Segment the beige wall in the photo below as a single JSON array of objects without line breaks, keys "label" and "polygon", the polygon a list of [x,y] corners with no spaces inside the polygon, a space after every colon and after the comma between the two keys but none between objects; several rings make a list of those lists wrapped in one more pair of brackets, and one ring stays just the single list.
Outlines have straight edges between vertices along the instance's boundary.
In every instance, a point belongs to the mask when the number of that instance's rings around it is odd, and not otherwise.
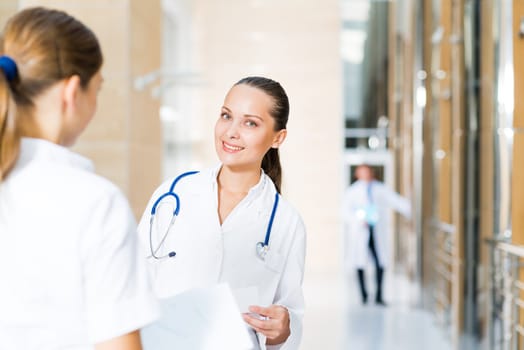
[{"label": "beige wall", "polygon": [[8,18],[16,11],[18,4],[18,0],[2,0],[0,3],[0,28],[3,28]]},{"label": "beige wall", "polygon": [[141,214],[151,193],[160,181],[161,142],[158,112],[158,101],[151,98],[147,91],[141,92],[134,91],[132,84],[134,77],[157,69],[160,64],[160,40],[161,10],[159,1],[121,0],[64,0],[60,1],[42,0],[23,0],[18,2],[21,7],[41,5],[65,10],[82,21],[92,29],[100,40],[105,60],[103,68],[104,84],[100,95],[97,115],[74,147],[79,152],[94,160],[97,172],[115,182],[129,197],[133,210],[137,216]]},{"label": "beige wall", "polygon": [[341,166],[342,144],[341,77],[339,51],[339,22],[338,1],[331,0],[289,1],[259,1],[229,0],[225,2],[195,1],[195,26],[198,30],[197,41],[197,64],[205,82],[199,101],[201,105],[197,124],[204,136],[198,152],[209,165],[217,162],[213,146],[213,126],[226,93],[233,83],[247,75],[264,75],[281,82],[290,97],[291,111],[288,126],[288,137],[281,149],[281,154],[284,174],[283,191],[286,198],[301,212],[308,230],[307,269],[331,269],[340,267],[339,229],[340,197],[342,190]]}]

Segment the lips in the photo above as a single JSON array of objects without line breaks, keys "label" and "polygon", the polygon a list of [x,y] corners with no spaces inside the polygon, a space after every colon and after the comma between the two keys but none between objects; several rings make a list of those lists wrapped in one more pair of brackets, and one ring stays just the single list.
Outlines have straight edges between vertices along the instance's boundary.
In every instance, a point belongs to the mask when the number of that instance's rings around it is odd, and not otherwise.
[{"label": "lips", "polygon": [[237,146],[229,144],[225,142],[222,142],[223,147],[224,151],[225,151],[229,153],[235,153],[243,150],[245,148],[243,147]]}]

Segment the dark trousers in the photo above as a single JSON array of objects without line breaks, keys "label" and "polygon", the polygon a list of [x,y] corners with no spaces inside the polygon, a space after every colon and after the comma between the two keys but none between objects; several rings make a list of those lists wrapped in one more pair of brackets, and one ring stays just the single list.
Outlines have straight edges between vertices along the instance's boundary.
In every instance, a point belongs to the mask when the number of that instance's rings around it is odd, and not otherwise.
[{"label": "dark trousers", "polygon": [[[374,234],[374,227],[370,225],[369,230],[369,238],[368,247],[371,253],[375,263],[376,275],[376,290],[375,301],[378,303],[383,303],[382,292],[382,285],[384,270],[379,261],[375,245]],[[367,301],[368,294],[366,289],[364,269],[357,269],[358,277],[361,293],[363,303],[366,303]]]}]

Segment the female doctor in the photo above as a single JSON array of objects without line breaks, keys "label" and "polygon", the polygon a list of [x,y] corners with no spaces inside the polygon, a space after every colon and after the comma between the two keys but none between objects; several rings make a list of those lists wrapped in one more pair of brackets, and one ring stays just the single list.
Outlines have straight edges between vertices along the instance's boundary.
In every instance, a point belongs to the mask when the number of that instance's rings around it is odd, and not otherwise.
[{"label": "female doctor", "polygon": [[158,313],[157,301],[149,287],[146,266],[139,258],[134,219],[124,195],[112,184],[94,173],[90,160],[68,150],[93,117],[96,107],[97,95],[102,83],[101,71],[102,55],[97,38],[85,25],[64,12],[42,8],[30,8],[17,13],[7,23],[0,44],[0,280],[0,348],[34,350],[51,349],[100,350],[141,350],[139,328],[157,319]]},{"label": "female doctor", "polygon": [[[289,108],[287,95],[279,83],[263,77],[247,77],[236,83],[227,94],[215,127],[215,148],[221,164],[197,173],[189,173],[163,183],[153,195],[139,225],[139,233],[154,270],[153,284],[158,296],[169,296],[194,288],[227,282],[233,290],[256,286],[259,294],[258,305],[252,305],[249,311],[254,314],[243,314],[244,320],[256,333],[258,346],[269,349],[298,349],[301,333],[301,321],[304,310],[302,287],[305,255],[305,228],[299,213],[280,195],[281,171],[278,149],[285,140]],[[154,210],[163,200],[175,197],[170,192],[177,195],[179,215],[173,225],[169,225],[170,217],[151,219]]]}]

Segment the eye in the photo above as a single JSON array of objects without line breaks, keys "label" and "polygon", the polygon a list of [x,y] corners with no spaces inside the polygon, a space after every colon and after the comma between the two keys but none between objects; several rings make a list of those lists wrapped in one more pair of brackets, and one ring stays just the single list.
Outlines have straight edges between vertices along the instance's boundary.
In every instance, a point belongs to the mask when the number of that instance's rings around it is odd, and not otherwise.
[{"label": "eye", "polygon": [[231,119],[231,117],[228,113],[224,112],[222,113],[221,114],[221,119],[227,120]]},{"label": "eye", "polygon": [[251,127],[255,127],[259,125],[255,122],[251,120],[247,120],[245,123],[246,126]]}]

